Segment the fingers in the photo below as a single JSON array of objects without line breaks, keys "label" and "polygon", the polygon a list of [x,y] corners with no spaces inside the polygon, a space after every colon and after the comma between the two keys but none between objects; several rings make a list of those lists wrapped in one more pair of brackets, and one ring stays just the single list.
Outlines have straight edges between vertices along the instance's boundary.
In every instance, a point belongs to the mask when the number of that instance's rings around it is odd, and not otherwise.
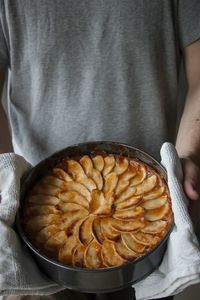
[{"label": "fingers", "polygon": [[183,184],[184,190],[188,198],[192,200],[197,200],[199,199],[200,191],[200,170],[198,166],[189,158],[185,158],[183,159],[182,160],[183,172],[184,176],[184,180]]}]

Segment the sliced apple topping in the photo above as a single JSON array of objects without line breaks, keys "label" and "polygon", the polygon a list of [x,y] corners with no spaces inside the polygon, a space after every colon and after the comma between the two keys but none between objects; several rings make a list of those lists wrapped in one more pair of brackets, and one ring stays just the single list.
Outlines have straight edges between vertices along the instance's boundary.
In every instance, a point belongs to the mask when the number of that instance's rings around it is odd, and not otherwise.
[{"label": "sliced apple topping", "polygon": [[126,260],[121,257],[117,252],[115,247],[115,243],[113,241],[109,240],[105,240],[102,245],[102,248],[101,253],[103,261],[106,264],[104,265],[113,266],[117,266],[122,264],[126,262]]},{"label": "sliced apple topping", "polygon": [[117,203],[115,204],[116,210],[126,209],[132,206],[134,206],[140,202],[142,198],[140,197],[142,196],[133,196],[119,203]]},{"label": "sliced apple topping", "polygon": [[102,218],[101,221],[101,231],[102,231],[104,236],[109,239],[114,240],[118,239],[119,235],[120,237],[120,232],[113,227],[112,224],[112,219],[110,218]]},{"label": "sliced apple topping", "polygon": [[94,269],[100,268],[102,265],[101,252],[101,248],[102,248],[100,244],[94,239],[90,243],[87,247],[84,254],[84,265],[89,268]]},{"label": "sliced apple topping", "polygon": [[147,233],[154,234],[159,233],[166,229],[167,225],[167,221],[161,220],[156,221],[147,223],[145,227],[141,230],[142,232]]},{"label": "sliced apple topping", "polygon": [[79,243],[76,248],[73,249],[72,256],[72,265],[79,267],[83,267],[84,265],[84,255],[86,248],[86,246],[80,243]]},{"label": "sliced apple topping", "polygon": [[44,243],[46,240],[53,236],[58,232],[61,231],[60,226],[59,226],[55,224],[51,225],[49,225],[39,231],[36,237],[36,241],[40,244]]},{"label": "sliced apple topping", "polygon": [[87,199],[90,203],[91,197],[91,195],[89,191],[86,187],[81,184],[77,182],[66,182],[65,191],[73,191],[77,192]]},{"label": "sliced apple topping", "polygon": [[120,219],[124,219],[129,220],[129,219],[142,218],[140,217],[144,216],[145,211],[142,207],[138,206],[136,207],[126,209],[116,210],[114,214],[113,215],[114,218]]},{"label": "sliced apple topping", "polygon": [[142,244],[135,239],[133,234],[131,233],[122,233],[121,238],[122,236],[122,239],[126,246],[132,250],[133,251],[137,253],[143,253],[145,250],[146,246],[143,244]]},{"label": "sliced apple topping", "polygon": [[143,228],[145,227],[145,223],[140,220],[137,219],[129,221],[120,220],[116,219],[112,219],[111,223],[113,227],[120,231],[132,231]]},{"label": "sliced apple topping", "polygon": [[60,214],[50,214],[48,215],[38,215],[32,218],[31,218],[27,221],[27,225],[28,231],[37,232],[41,230],[43,228],[51,224],[54,224],[59,222],[60,220]]},{"label": "sliced apple topping", "polygon": [[113,199],[111,194],[106,197],[104,196],[103,192],[102,192],[98,190],[93,190],[92,193],[92,199],[90,203],[90,210],[93,214],[100,215],[108,215],[111,213],[112,207]]},{"label": "sliced apple topping", "polygon": [[104,191],[103,189],[104,193],[109,193],[114,191],[117,185],[118,179],[118,177],[116,173],[112,172],[107,175],[105,176]]},{"label": "sliced apple topping", "polygon": [[156,244],[160,241],[160,238],[157,236],[153,234],[146,233],[139,231],[132,234],[137,242],[146,246],[152,246]]},{"label": "sliced apple topping", "polygon": [[162,219],[169,211],[169,207],[170,208],[168,203],[167,203],[162,206],[158,208],[149,210],[147,212],[145,215],[145,218],[149,221],[154,221]]},{"label": "sliced apple topping", "polygon": [[81,224],[79,234],[80,240],[83,244],[87,244],[86,245],[90,243],[90,241],[94,238],[93,229],[93,222],[95,218],[95,216],[91,215]]},{"label": "sliced apple topping", "polygon": [[96,218],[95,220],[94,218],[93,225],[93,231],[94,235],[98,242],[102,244],[102,242],[103,242],[105,238],[101,228],[101,218]]},{"label": "sliced apple topping", "polygon": [[39,183],[35,185],[32,191],[35,194],[40,194],[53,196],[57,196],[59,194],[60,190],[60,188],[50,184],[45,184]]},{"label": "sliced apple topping", "polygon": [[136,176],[130,181],[130,186],[135,186],[143,182],[146,177],[147,174],[146,169],[144,166],[141,166],[138,171]]},{"label": "sliced apple topping", "polygon": [[57,205],[60,201],[60,199],[54,196],[49,195],[37,194],[36,195],[32,195],[28,197],[27,201],[30,203],[32,203],[40,205]]},{"label": "sliced apple topping", "polygon": [[122,257],[127,260],[130,260],[135,258],[138,257],[138,254],[128,247],[126,243],[124,242],[123,238],[120,238],[120,240],[116,242],[116,250],[118,254]]},{"label": "sliced apple topping", "polygon": [[148,200],[142,203],[141,206],[147,210],[158,208],[162,206],[167,202],[167,197],[168,199],[167,195],[163,196],[159,197],[161,198],[151,199],[153,200]]},{"label": "sliced apple topping", "polygon": [[59,212],[59,211],[55,206],[51,205],[32,205],[28,207],[27,208],[27,216],[34,216],[41,215],[58,214]]},{"label": "sliced apple topping", "polygon": [[115,167],[113,171],[115,174],[119,175],[123,173],[128,169],[129,163],[127,158],[123,157],[121,159],[120,157],[116,159],[116,163]]},{"label": "sliced apple topping", "polygon": [[146,193],[143,197],[144,200],[151,200],[157,198],[158,198],[164,193],[165,189],[165,187],[163,186],[160,186],[156,187],[151,191],[147,194]]},{"label": "sliced apple topping", "polygon": [[60,247],[65,243],[67,239],[66,233],[63,229],[62,231],[60,231],[54,234],[48,239],[47,240],[45,244],[44,245],[45,249],[49,250],[50,252],[54,252],[56,254]]},{"label": "sliced apple topping", "polygon": [[59,188],[64,188],[65,186],[65,181],[58,178],[54,176],[49,176],[51,175],[47,176],[43,177],[44,178],[40,181],[44,184],[52,185]]},{"label": "sliced apple topping", "polygon": [[89,203],[87,199],[83,196],[79,194],[80,193],[74,191],[68,192],[64,191],[64,192],[59,193],[59,195],[58,195],[60,199],[64,202],[75,203],[87,208],[89,208]]},{"label": "sliced apple topping", "polygon": [[77,243],[78,243],[77,239],[75,235],[68,236],[65,242],[62,246],[59,251],[58,256],[59,261],[65,264],[67,264],[71,265],[72,263],[73,254],[73,250],[77,247]]},{"label": "sliced apple topping", "polygon": [[104,160],[102,156],[100,155],[98,155],[92,158],[94,166],[98,171],[102,172],[102,171],[104,167]]},{"label": "sliced apple topping", "polygon": [[104,177],[111,172],[115,165],[115,159],[114,157],[110,155],[111,156],[106,156],[104,159],[104,168],[102,172]]},{"label": "sliced apple topping", "polygon": [[72,181],[72,180],[71,176],[62,169],[60,168],[53,168],[52,171],[52,173],[60,179],[65,181],[68,182],[68,181]]},{"label": "sliced apple topping", "polygon": [[72,176],[74,180],[79,181],[86,176],[86,175],[82,167],[77,161],[73,160],[69,160],[66,162],[67,168],[68,173]]},{"label": "sliced apple topping", "polygon": [[152,175],[152,176],[145,179],[144,180],[142,183],[136,186],[135,187],[135,193],[133,194],[137,195],[140,195],[145,193],[153,189],[155,186],[157,182],[157,177],[156,175]]}]

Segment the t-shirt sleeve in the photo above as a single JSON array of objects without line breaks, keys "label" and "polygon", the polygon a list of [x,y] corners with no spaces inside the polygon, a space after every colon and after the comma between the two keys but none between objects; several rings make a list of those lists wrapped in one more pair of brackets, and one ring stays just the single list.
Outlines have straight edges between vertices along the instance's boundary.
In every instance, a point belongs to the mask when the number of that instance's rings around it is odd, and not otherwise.
[{"label": "t-shirt sleeve", "polygon": [[8,49],[5,36],[4,34],[3,25],[3,17],[2,13],[3,15],[2,5],[2,1],[0,0],[0,64],[7,65],[9,65],[9,56]]},{"label": "t-shirt sleeve", "polygon": [[199,39],[200,39],[200,0],[179,0],[178,5],[178,27],[180,43],[181,48],[183,48],[189,45]]}]

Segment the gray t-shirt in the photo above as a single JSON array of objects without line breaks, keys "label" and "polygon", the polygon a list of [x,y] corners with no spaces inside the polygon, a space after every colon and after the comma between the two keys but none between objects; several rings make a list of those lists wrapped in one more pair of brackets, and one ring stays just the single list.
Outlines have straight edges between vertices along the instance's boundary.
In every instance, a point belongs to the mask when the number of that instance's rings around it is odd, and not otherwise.
[{"label": "gray t-shirt", "polygon": [[8,111],[12,133],[13,144],[15,152],[22,155],[29,161],[34,164],[54,152],[71,144],[88,141],[101,140],[108,140],[124,142],[144,150],[158,158],[161,144],[165,141],[174,142],[180,106],[177,100],[181,60],[181,49],[200,38],[200,0],[165,1],[151,0],[14,0],[0,0],[0,63],[8,65],[11,72],[8,105]]}]

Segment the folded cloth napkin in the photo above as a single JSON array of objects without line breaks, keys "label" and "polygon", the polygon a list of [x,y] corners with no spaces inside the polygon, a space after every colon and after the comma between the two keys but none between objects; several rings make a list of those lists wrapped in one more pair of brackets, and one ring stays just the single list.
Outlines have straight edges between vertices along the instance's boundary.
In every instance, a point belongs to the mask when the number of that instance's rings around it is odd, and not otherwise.
[{"label": "folded cloth napkin", "polygon": [[[178,293],[188,286],[195,283],[200,282],[200,256],[199,247],[187,210],[187,200],[182,189],[182,174],[181,165],[175,149],[171,144],[165,143],[162,147],[161,151],[162,163],[166,169],[168,174],[168,182],[171,195],[175,221],[175,225],[168,241],[168,246],[163,260],[159,268],[153,273],[145,279],[135,285],[137,299],[141,300],[164,297]],[[0,156],[0,193],[1,197],[0,212],[0,295],[7,295],[11,294],[20,295],[46,295],[55,293],[65,289],[50,280],[41,273],[24,245],[20,241],[12,227],[19,204],[20,179],[22,175],[30,166],[21,156],[13,154],[4,154]]]},{"label": "folded cloth napkin", "polygon": [[193,284],[200,282],[200,250],[198,242],[194,232],[192,223],[187,211],[188,201],[183,191],[182,184],[183,177],[181,164],[175,149],[174,146],[169,143],[164,143],[161,149],[162,164],[166,169],[168,177],[168,184],[172,200],[172,206],[174,214],[174,219],[175,225],[173,230],[170,235],[168,242],[167,249],[161,264],[158,269],[145,279],[134,285],[136,292],[136,297],[138,300],[153,299],[165,297],[177,294],[184,290],[187,287]]},{"label": "folded cloth napkin", "polygon": [[23,173],[32,166],[22,157],[13,153],[0,154],[0,232],[0,296],[5,295],[49,295],[60,291],[64,289],[63,287],[59,286],[47,278],[39,270],[33,259],[26,248],[21,242],[13,227],[15,217],[19,204],[20,179]]}]

